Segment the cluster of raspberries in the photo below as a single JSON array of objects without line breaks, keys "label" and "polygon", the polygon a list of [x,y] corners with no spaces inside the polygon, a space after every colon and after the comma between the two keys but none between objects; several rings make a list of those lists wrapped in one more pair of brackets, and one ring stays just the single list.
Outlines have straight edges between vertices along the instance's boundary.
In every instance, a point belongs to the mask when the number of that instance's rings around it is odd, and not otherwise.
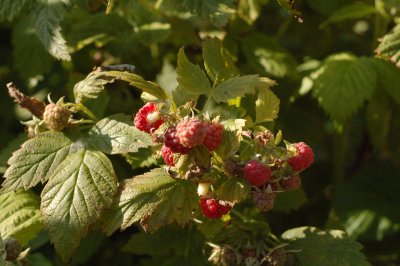
[{"label": "cluster of raspberries", "polygon": [[[161,150],[161,154],[166,164],[170,166],[175,166],[174,158],[174,154],[188,154],[191,149],[200,145],[204,145],[210,152],[218,148],[222,141],[224,128],[221,124],[215,121],[203,121],[198,118],[193,117],[191,118],[186,118],[176,124],[169,127],[164,134],[164,142]],[[136,114],[134,120],[135,127],[148,133],[152,133],[162,125],[163,121],[156,105],[150,102],[143,106]],[[210,198],[202,198],[200,201],[200,205],[204,215],[210,218],[219,218],[230,211],[231,206],[222,204],[217,200]]]},{"label": "cluster of raspberries", "polygon": [[288,177],[277,177],[272,175],[272,170],[261,162],[257,160],[251,160],[247,162],[243,169],[243,176],[250,184],[257,188],[252,190],[252,198],[258,208],[263,211],[267,211],[273,208],[277,191],[290,191],[298,189],[301,187],[301,179],[299,173],[309,167],[314,161],[314,154],[312,148],[303,142],[292,144],[287,148],[295,154],[286,161],[292,170],[292,174]]},{"label": "cluster of raspberries", "polygon": [[[294,154],[287,161],[293,173],[290,177],[278,178],[273,175],[273,170],[267,165],[258,160],[251,160],[245,163],[244,167],[240,167],[240,173],[255,189],[252,190],[252,199],[261,210],[266,211],[272,208],[276,196],[275,192],[280,190],[287,191],[298,189],[301,185],[301,181],[299,173],[310,166],[314,160],[314,154],[311,148],[303,142],[299,142],[291,145],[288,149]],[[222,141],[224,128],[220,123],[213,121],[203,121],[198,118],[193,117],[191,118],[186,118],[176,124],[171,126],[165,131],[161,151],[162,156],[165,162],[170,166],[175,166],[174,158],[174,154],[188,154],[191,149],[202,144],[210,151],[216,150]],[[136,127],[140,130],[151,133],[158,129],[163,123],[160,113],[157,107],[154,103],[147,103],[138,112],[135,116],[134,122]],[[229,212],[232,206],[221,200],[211,198],[206,195],[200,199],[201,209],[204,215],[209,218],[220,218]]]},{"label": "cluster of raspberries", "polygon": [[[173,166],[175,165],[173,153],[183,154],[188,154],[191,149],[196,146],[203,145],[210,151],[214,150],[221,144],[223,135],[223,127],[220,123],[211,121],[204,122],[198,118],[192,117],[194,118],[186,118],[182,121],[168,128],[164,134],[164,143],[161,149],[161,153],[164,160],[168,165]],[[152,133],[162,125],[163,121],[155,104],[151,102],[142,107],[135,116],[134,121],[135,127],[145,132]]]}]

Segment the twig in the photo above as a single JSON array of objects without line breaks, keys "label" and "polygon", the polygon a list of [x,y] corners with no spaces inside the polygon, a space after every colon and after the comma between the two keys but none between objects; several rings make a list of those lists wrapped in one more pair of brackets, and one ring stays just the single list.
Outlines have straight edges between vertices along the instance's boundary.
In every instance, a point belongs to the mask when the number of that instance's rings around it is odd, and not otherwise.
[{"label": "twig", "polygon": [[20,92],[16,86],[13,82],[11,82],[7,84],[8,92],[11,98],[13,98],[16,103],[20,104],[20,106],[28,110],[34,115],[37,117],[42,117],[46,104],[43,102],[32,97],[29,97]]}]

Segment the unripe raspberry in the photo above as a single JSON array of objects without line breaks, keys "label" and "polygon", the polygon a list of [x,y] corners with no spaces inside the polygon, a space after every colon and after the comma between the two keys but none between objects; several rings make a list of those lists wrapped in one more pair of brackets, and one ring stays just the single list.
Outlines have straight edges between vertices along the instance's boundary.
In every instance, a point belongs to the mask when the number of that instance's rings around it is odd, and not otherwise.
[{"label": "unripe raspberry", "polygon": [[43,114],[43,119],[47,127],[51,130],[60,131],[64,129],[68,124],[69,118],[71,117],[71,113],[68,109],[67,107],[61,106],[54,103],[49,103],[51,104],[46,105],[45,110]]},{"label": "unripe raspberry", "polygon": [[208,193],[210,187],[210,183],[199,183],[198,185],[197,192],[199,196],[206,196]]},{"label": "unripe raspberry", "polygon": [[273,208],[276,196],[276,193],[268,193],[261,191],[252,191],[252,199],[255,204],[257,208],[264,212],[271,210]]},{"label": "unripe raspberry", "polygon": [[279,183],[283,190],[284,189],[286,191],[291,191],[299,189],[301,186],[301,180],[300,176],[296,175],[290,177],[285,179],[281,179]]},{"label": "unripe raspberry", "polygon": [[170,127],[166,132],[164,135],[164,145],[170,148],[172,152],[176,153],[187,154],[190,150],[190,148],[188,148],[182,145],[179,140],[176,133],[176,128],[174,127]]},{"label": "unripe raspberry", "polygon": [[186,119],[178,124],[176,128],[177,135],[180,142],[181,143],[186,147],[191,148],[198,145],[202,144],[205,138],[206,134],[205,130],[204,129],[203,123],[200,119],[196,118],[189,118],[191,119]]},{"label": "unripe raspberry", "polygon": [[309,167],[314,161],[314,154],[312,149],[308,145],[303,142],[299,142],[294,144],[295,154],[294,156],[288,159],[288,162],[294,172],[299,172]]},{"label": "unripe raspberry", "polygon": [[6,261],[11,261],[11,262],[16,260],[21,252],[22,248],[22,247],[20,243],[17,239],[13,238],[8,238],[4,240],[4,247],[6,254],[5,262]]},{"label": "unripe raspberry", "polygon": [[268,167],[262,164],[260,161],[256,160],[251,160],[250,162],[249,160],[243,170],[244,176],[250,184],[255,185],[253,186],[259,187],[266,183],[270,180],[271,173],[271,169]]},{"label": "unripe raspberry", "polygon": [[201,198],[200,200],[200,204],[203,215],[207,217],[212,219],[213,218],[218,219],[229,212],[230,211],[232,207],[231,206],[222,204],[222,202],[218,200],[210,198]]},{"label": "unripe raspberry", "polygon": [[203,144],[204,144],[209,151],[213,151],[214,150],[221,144],[223,137],[223,132],[224,128],[223,127],[220,123],[216,122],[206,122],[208,123],[204,123],[204,129],[206,133]]},{"label": "unripe raspberry", "polygon": [[141,107],[135,116],[134,121],[134,123],[135,127],[142,131],[144,131],[148,133],[151,133],[158,129],[162,124],[163,123],[156,105],[152,102],[145,104],[142,108]]},{"label": "unripe raspberry", "polygon": [[163,145],[161,149],[161,153],[164,160],[168,165],[173,166],[175,165],[174,160],[173,154],[170,148],[164,145]]}]

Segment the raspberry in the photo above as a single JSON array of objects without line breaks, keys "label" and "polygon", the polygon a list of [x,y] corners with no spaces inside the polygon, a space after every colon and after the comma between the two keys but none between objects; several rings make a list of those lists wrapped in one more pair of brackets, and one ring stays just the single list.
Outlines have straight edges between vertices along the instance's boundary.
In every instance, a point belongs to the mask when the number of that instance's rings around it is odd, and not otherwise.
[{"label": "raspberry", "polygon": [[22,247],[18,240],[14,238],[8,238],[4,240],[4,250],[5,248],[6,256],[5,261],[15,261],[18,257],[21,252],[22,248]]},{"label": "raspberry", "polygon": [[173,166],[175,165],[174,160],[173,154],[170,148],[164,145],[163,145],[161,149],[161,153],[164,160],[168,165]]},{"label": "raspberry", "polygon": [[224,128],[223,127],[220,123],[216,122],[208,122],[204,124],[204,129],[206,133],[206,135],[203,143],[209,151],[213,151],[214,150],[221,144],[223,136],[223,132]]},{"label": "raspberry", "polygon": [[201,120],[197,118],[193,118],[189,119],[186,119],[178,124],[176,128],[176,133],[179,140],[182,145],[189,148],[202,144],[205,138],[206,134],[203,124]]},{"label": "raspberry", "polygon": [[182,145],[179,140],[176,133],[176,128],[174,127],[170,127],[166,132],[164,135],[164,145],[170,148],[172,152],[177,153],[186,154],[188,153],[190,149]]},{"label": "raspberry", "polygon": [[249,183],[255,186],[259,187],[266,183],[270,180],[271,172],[270,168],[264,165],[260,162],[256,160],[251,160],[250,162],[249,160],[243,170],[245,178],[246,178]]},{"label": "raspberry", "polygon": [[46,105],[45,110],[43,114],[43,119],[47,127],[51,130],[60,131],[64,129],[68,124],[69,118],[71,117],[71,113],[68,109],[67,107],[61,106],[54,103],[49,103],[51,104]]},{"label": "raspberry", "polygon": [[136,115],[135,114],[134,123],[135,127],[142,131],[144,131],[148,133],[151,133],[159,128],[163,122],[161,118],[160,119],[160,114],[155,104],[151,102],[146,104],[141,108],[140,108]]},{"label": "raspberry", "polygon": [[215,199],[209,198],[201,198],[200,200],[200,204],[202,211],[203,215],[207,217],[208,218],[213,218],[218,219],[229,212],[230,211],[232,207],[228,205],[225,205],[221,204],[221,201]]},{"label": "raspberry", "polygon": [[252,191],[252,199],[258,209],[265,212],[271,210],[273,207],[275,200],[276,197],[276,193],[266,193],[262,191]]},{"label": "raspberry", "polygon": [[314,154],[312,149],[308,145],[303,142],[293,144],[296,151],[296,155],[288,159],[288,162],[294,172],[299,172],[307,168],[313,163],[314,159]]},{"label": "raspberry", "polygon": [[299,189],[301,186],[301,180],[300,176],[296,175],[295,175],[288,178],[280,180],[280,186],[286,191],[291,191]]}]

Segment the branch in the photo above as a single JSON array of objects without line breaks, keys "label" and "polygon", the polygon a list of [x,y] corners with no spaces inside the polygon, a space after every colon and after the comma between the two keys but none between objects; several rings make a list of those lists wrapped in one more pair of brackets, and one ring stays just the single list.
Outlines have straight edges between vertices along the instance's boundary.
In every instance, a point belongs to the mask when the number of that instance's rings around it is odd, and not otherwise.
[{"label": "branch", "polygon": [[13,82],[11,82],[7,84],[7,86],[10,97],[14,99],[14,102],[18,103],[22,107],[28,110],[34,115],[38,117],[42,117],[46,105],[44,102],[40,101],[35,98],[26,96],[22,92],[21,93]]}]

